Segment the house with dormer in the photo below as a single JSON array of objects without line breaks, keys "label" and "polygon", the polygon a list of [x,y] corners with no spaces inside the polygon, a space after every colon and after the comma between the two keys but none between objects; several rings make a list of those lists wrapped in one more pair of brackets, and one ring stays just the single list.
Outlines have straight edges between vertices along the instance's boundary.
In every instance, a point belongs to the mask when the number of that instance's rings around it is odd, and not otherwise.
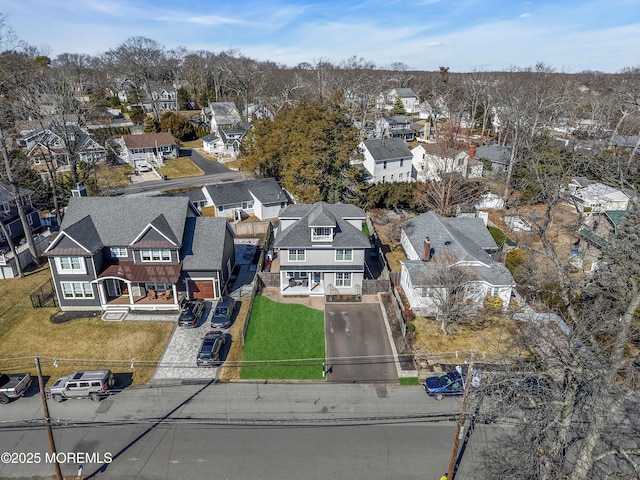
[{"label": "house with dormer", "polygon": [[281,210],[279,217],[279,227],[273,246],[278,252],[279,260],[280,289],[283,295],[359,295],[364,277],[365,263],[365,251],[370,245],[368,237],[363,232],[363,223],[366,217],[365,213],[361,208],[348,204],[329,204],[325,202],[319,202],[311,205],[301,204],[290,205]]},{"label": "house with dormer", "polygon": [[455,218],[442,217],[432,212],[428,212],[401,224],[401,244],[408,259],[401,261],[400,283],[409,302],[410,307],[416,314],[437,316],[439,307],[436,298],[441,298],[440,292],[444,287],[437,283],[442,270],[451,267],[462,268],[468,273],[467,304],[481,308],[486,297],[491,296],[501,298],[503,310],[508,308],[515,282],[509,270],[501,263],[493,259],[490,254],[496,252],[498,248],[482,219],[465,217]]},{"label": "house with dormer", "polygon": [[234,234],[226,218],[202,217],[187,197],[80,197],[71,197],[65,213],[60,232],[44,253],[48,260],[59,303],[62,310],[93,310],[126,312],[134,310],[161,311],[179,310],[182,298],[218,298],[223,295],[235,263]]},{"label": "house with dormer", "polygon": [[210,133],[218,134],[221,129],[226,130],[235,129],[240,123],[242,121],[240,113],[234,102],[209,102],[207,106],[202,108],[202,120],[210,125]]},{"label": "house with dormer", "polygon": [[157,84],[153,83],[149,85],[150,89],[151,100],[155,105],[159,111],[165,111],[169,110],[173,111],[177,111],[177,89],[172,85]]},{"label": "house with dormer", "polygon": [[60,171],[68,170],[72,160],[75,156],[76,161],[92,164],[106,160],[106,150],[85,131],[76,125],[69,124],[55,128],[51,127],[37,129],[29,132],[19,142],[26,147],[28,158],[37,172],[48,172],[47,164]]},{"label": "house with dormer", "polygon": [[415,133],[411,126],[411,122],[406,115],[397,115],[393,116],[383,116],[375,122],[375,132],[376,138],[399,138],[407,141],[411,141],[415,139]]}]

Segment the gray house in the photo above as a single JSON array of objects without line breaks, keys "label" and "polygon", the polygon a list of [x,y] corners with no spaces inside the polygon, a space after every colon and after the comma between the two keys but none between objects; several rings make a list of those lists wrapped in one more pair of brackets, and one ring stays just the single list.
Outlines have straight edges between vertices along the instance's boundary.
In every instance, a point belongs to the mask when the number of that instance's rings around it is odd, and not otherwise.
[{"label": "gray house", "polygon": [[484,168],[483,172],[484,176],[498,177],[505,176],[507,173],[510,162],[511,152],[511,146],[493,145],[484,145],[478,147],[475,151],[475,155],[471,155],[471,158],[475,158],[479,160],[484,160],[488,162],[491,168]]},{"label": "gray house", "polygon": [[312,205],[297,204],[288,206],[280,212],[280,227],[273,246],[279,251],[280,263],[280,290],[285,295],[324,295],[345,294],[354,295],[361,294],[361,288],[364,277],[365,249],[370,246],[369,239],[362,231],[365,213],[361,208],[348,204],[328,204],[324,202],[319,202]]},{"label": "gray house", "polygon": [[235,262],[233,234],[226,218],[201,217],[187,197],[71,197],[59,233],[46,251],[61,310],[92,310],[115,311],[144,310],[178,310],[182,298],[218,298],[223,294]]},{"label": "gray house", "polygon": [[[31,197],[33,191],[25,188],[19,188],[19,199],[15,198],[9,185],[0,181],[0,218],[4,224],[9,235],[15,244],[19,243],[26,236],[20,219],[18,213],[16,202],[19,201],[23,206],[27,217],[27,221],[31,228],[32,233],[38,232],[42,228],[39,209],[32,204]],[[7,240],[0,229],[0,250],[5,250],[7,247]]]},{"label": "gray house", "polygon": [[464,267],[468,271],[470,280],[466,302],[480,307],[487,296],[500,297],[504,310],[510,305],[511,291],[515,285],[515,281],[506,267],[492,258],[489,254],[499,249],[482,220],[478,218],[448,218],[439,216],[430,211],[402,224],[401,231],[401,243],[408,259],[401,262],[401,285],[406,295],[412,310],[427,315],[437,315],[439,308],[433,297],[443,297],[434,291],[443,287],[434,282],[438,272],[452,266]]}]

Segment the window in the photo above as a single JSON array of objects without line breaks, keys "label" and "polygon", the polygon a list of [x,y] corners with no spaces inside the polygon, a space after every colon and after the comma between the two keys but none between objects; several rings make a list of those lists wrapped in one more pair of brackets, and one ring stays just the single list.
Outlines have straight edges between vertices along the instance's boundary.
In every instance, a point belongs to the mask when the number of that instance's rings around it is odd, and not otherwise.
[{"label": "window", "polygon": [[10,206],[9,202],[4,202],[3,204],[4,212],[7,213],[10,211]]},{"label": "window", "polygon": [[161,282],[147,282],[146,285],[147,290],[152,289],[158,292],[162,292],[163,291],[172,289],[172,285],[171,283]]},{"label": "window", "polygon": [[353,251],[350,249],[338,249],[337,248],[335,257],[336,261],[352,261],[353,259],[353,254],[352,256]]},{"label": "window", "polygon": [[399,173],[399,179],[403,178],[403,173]]},{"label": "window", "polygon": [[312,241],[328,241],[332,240],[332,228],[328,227],[314,227],[312,230]]},{"label": "window", "polygon": [[298,261],[305,261],[305,250],[301,249],[292,249],[288,251],[288,257],[289,261],[293,262]]},{"label": "window", "polygon": [[141,260],[144,262],[167,262],[171,261],[171,253],[169,249],[140,249]]},{"label": "window", "polygon": [[254,207],[254,202],[252,201],[248,201],[250,202],[242,202],[242,209],[249,209]]},{"label": "window", "polygon": [[494,296],[498,296],[499,292],[499,287],[493,287],[491,291],[491,295]]},{"label": "window", "polygon": [[60,283],[64,298],[94,298],[93,290],[89,282],[60,282]]},{"label": "window", "polygon": [[352,273],[350,272],[336,272],[335,283],[336,287],[351,287],[352,279]]},{"label": "window", "polygon": [[84,261],[82,257],[56,257],[57,268],[59,273],[86,273]]},{"label": "window", "polygon": [[110,247],[110,254],[112,258],[125,258],[128,256],[126,247]]},{"label": "window", "polygon": [[225,206],[221,205],[217,207],[219,212],[223,212],[224,211],[224,207]]},{"label": "window", "polygon": [[386,169],[387,167],[387,161],[384,161],[383,164],[383,169]]},{"label": "window", "polygon": [[28,215],[27,217],[28,223],[29,225],[33,225],[33,219],[32,215]]},{"label": "window", "polygon": [[404,162],[404,159],[400,159],[400,167],[402,167]]}]

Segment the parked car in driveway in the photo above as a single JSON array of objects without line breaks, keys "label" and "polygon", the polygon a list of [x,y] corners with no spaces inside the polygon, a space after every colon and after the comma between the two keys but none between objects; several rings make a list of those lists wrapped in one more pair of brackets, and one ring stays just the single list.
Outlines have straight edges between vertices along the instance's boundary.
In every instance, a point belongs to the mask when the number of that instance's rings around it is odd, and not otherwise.
[{"label": "parked car in driveway", "polygon": [[[437,376],[427,377],[423,384],[425,391],[429,396],[433,396],[437,400],[441,400],[446,396],[458,396],[463,395],[466,376],[465,372],[456,370],[444,373]],[[470,389],[474,390],[479,387],[482,374],[482,370],[474,370],[471,382]]]},{"label": "parked car in driveway", "polygon": [[219,300],[214,310],[211,322],[211,328],[227,328],[230,326],[235,306],[235,300],[229,296],[222,296]]},{"label": "parked car in driveway", "polygon": [[212,367],[221,365],[220,356],[223,347],[225,343],[225,337],[223,332],[219,331],[210,331],[204,336],[196,361],[198,366]]},{"label": "parked car in driveway", "polygon": [[191,300],[184,300],[182,306],[178,320],[178,325],[185,327],[193,327],[197,326],[201,318],[205,308],[205,301],[202,299],[195,299]]}]

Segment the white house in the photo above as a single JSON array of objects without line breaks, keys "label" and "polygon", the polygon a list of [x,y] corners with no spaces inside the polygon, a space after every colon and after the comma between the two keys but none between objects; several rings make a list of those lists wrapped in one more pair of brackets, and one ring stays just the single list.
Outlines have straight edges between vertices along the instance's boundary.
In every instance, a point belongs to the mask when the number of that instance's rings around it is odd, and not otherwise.
[{"label": "white house", "polygon": [[286,207],[288,203],[287,195],[278,184],[274,178],[262,178],[237,182],[223,183],[205,186],[202,189],[206,202],[199,206],[213,206],[215,210],[215,216],[222,217],[237,218],[238,214],[243,215],[254,215],[261,220],[276,218],[282,208]]},{"label": "white house", "polygon": [[[579,212],[587,212],[600,213],[609,210],[627,210],[629,205],[630,198],[623,192],[607,185],[600,183],[592,183],[580,188],[575,188],[571,194],[571,199]],[[572,190],[572,183],[568,187]]]},{"label": "white house", "polygon": [[361,142],[360,147],[364,156],[364,160],[362,164],[366,172],[366,176],[365,180],[369,183],[400,182],[412,182],[412,155],[410,151],[403,140],[399,138],[387,138],[385,139],[369,139]]},{"label": "white house", "polygon": [[418,112],[420,103],[418,96],[409,88],[393,88],[386,92],[380,94],[377,100],[377,105],[379,109],[392,110],[398,97],[401,101],[404,109],[407,114],[414,114]]},{"label": "white house", "polygon": [[483,164],[471,158],[468,152],[449,148],[439,144],[433,143],[422,143],[411,150],[412,156],[413,174],[413,178],[421,182],[432,181],[440,181],[443,175],[456,173],[466,178],[482,178]]},{"label": "white house", "polygon": [[484,298],[492,296],[501,298],[504,310],[509,306],[512,288],[515,287],[515,281],[506,267],[492,258],[488,252],[496,252],[498,248],[481,218],[442,218],[431,211],[401,224],[401,243],[408,259],[401,262],[401,285],[414,312],[425,315],[437,315],[439,309],[434,291],[444,288],[435,281],[438,271],[453,266],[463,267],[469,274],[469,286],[466,301],[477,308],[482,307]]},{"label": "white house", "polygon": [[123,160],[135,168],[153,166],[155,167],[164,165],[164,158],[177,158],[179,155],[179,148],[177,139],[171,134],[167,132],[152,133],[137,135],[124,135],[121,139],[122,149],[121,156]]}]

